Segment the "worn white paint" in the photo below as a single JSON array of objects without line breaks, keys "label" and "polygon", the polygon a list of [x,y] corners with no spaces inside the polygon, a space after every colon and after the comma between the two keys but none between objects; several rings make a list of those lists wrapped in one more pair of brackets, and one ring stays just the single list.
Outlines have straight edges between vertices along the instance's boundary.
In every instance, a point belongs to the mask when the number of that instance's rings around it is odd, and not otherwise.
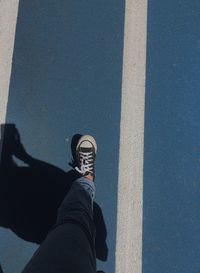
[{"label": "worn white paint", "polygon": [[15,34],[17,17],[18,11],[19,0],[0,0],[0,124],[5,122],[6,111],[9,91],[9,87],[11,71],[13,51],[14,45]]},{"label": "worn white paint", "polygon": [[124,51],[123,66],[122,96],[121,109],[120,140],[119,174],[118,189],[117,231],[116,254],[116,273],[142,273],[142,229],[143,195],[143,167],[144,133],[144,118],[145,96],[146,50],[147,22],[147,0],[126,0],[125,19]]}]

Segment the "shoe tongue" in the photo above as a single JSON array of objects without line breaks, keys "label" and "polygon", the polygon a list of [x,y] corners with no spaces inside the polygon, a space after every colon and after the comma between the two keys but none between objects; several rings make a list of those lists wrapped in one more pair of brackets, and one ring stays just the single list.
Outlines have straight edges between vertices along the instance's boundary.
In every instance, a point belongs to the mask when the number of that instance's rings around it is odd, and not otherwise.
[{"label": "shoe tongue", "polygon": [[90,148],[85,148],[81,147],[80,151],[84,153],[88,153],[92,152],[92,149]]}]

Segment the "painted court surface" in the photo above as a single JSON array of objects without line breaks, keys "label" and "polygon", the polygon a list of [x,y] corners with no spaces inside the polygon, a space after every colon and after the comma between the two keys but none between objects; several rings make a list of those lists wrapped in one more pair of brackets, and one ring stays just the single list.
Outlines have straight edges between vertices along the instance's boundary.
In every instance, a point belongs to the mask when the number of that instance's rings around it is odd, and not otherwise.
[{"label": "painted court surface", "polygon": [[[15,124],[20,134],[22,142],[29,154],[36,158],[52,164],[65,170],[70,170],[68,164],[71,160],[71,140],[74,134],[91,134],[96,138],[98,145],[98,155],[96,165],[96,180],[97,190],[96,199],[103,211],[108,231],[109,256],[108,262],[98,266],[107,271],[114,272],[115,262],[115,251],[118,167],[121,89],[124,6],[123,1],[100,1],[63,1],[59,2],[49,1],[20,1],[17,22],[15,41],[6,118],[6,122]],[[4,235],[5,229],[1,236],[1,260],[6,272],[19,272],[29,258],[32,252],[32,245],[23,244],[14,240],[14,247],[10,247],[11,241]],[[18,254],[17,248],[21,248]]]},{"label": "painted court surface", "polygon": [[[97,202],[102,208],[107,228],[109,253],[108,262],[98,262],[98,268],[108,273],[169,273],[197,273],[200,269],[200,212],[199,208],[200,129],[199,121],[200,111],[199,79],[200,75],[200,4],[198,0],[185,1],[175,1],[153,0],[145,1],[122,1],[118,0],[102,1],[63,1],[43,0],[26,1],[20,0],[18,10],[17,1],[12,1],[12,11],[8,18],[4,15],[11,9],[1,1],[6,13],[0,12],[0,21],[6,32],[4,37],[1,31],[0,38],[8,37],[8,42],[0,45],[0,49],[7,58],[7,64],[0,54],[0,85],[3,91],[0,90],[1,123],[15,123],[20,134],[21,140],[29,154],[36,158],[52,164],[64,170],[70,170],[68,163],[71,159],[70,147],[72,136],[77,133],[94,135],[98,144],[98,154],[96,168]],[[19,273],[35,251],[37,245],[23,241],[4,228],[0,228],[0,260],[4,273]],[[9,77],[9,62],[11,71]]]}]

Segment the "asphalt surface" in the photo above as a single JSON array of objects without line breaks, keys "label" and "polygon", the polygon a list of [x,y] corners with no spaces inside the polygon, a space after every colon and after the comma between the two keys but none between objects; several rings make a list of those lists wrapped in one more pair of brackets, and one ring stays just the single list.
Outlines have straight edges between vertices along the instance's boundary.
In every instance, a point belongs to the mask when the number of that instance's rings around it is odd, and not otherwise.
[{"label": "asphalt surface", "polygon": [[[89,1],[85,2],[79,1],[57,2],[53,1],[20,1],[14,50],[12,71],[7,109],[6,122],[15,124],[21,136],[21,140],[29,154],[36,158],[52,164],[65,170],[71,169],[67,164],[71,159],[70,145],[73,134],[91,134],[96,138],[98,145],[98,153],[96,165],[96,180],[97,190],[96,199],[103,211],[108,233],[109,258],[107,262],[100,264],[99,268],[111,273],[115,271],[115,258],[116,212],[118,168],[119,138],[121,91],[122,59],[124,11],[124,3],[120,1]],[[18,262],[9,263],[7,258],[11,248],[17,252],[18,246],[22,243],[13,238],[9,239],[1,234],[1,259],[6,273],[19,271],[24,263],[29,259],[31,251],[35,251],[35,244],[27,246],[30,251],[21,251],[22,258],[18,257]]]},{"label": "asphalt surface", "polygon": [[[59,167],[64,170],[69,170],[68,163],[71,159],[70,144],[73,134],[93,134],[98,144],[98,153],[96,169],[97,177],[97,192],[96,199],[103,211],[108,231],[109,258],[107,262],[98,264],[99,268],[111,273],[115,272],[116,229],[117,219],[118,161],[119,157],[123,44],[124,10],[124,1],[88,1],[84,3],[77,1],[40,1],[20,1],[6,120],[7,123],[14,123],[18,129],[23,143],[27,151],[34,157]],[[198,0],[166,1],[149,0],[148,7],[146,86],[145,108],[143,216],[142,267],[135,273],[178,273],[199,272],[200,242],[199,186],[200,130],[199,122],[200,110],[199,82],[200,74],[200,44],[199,40],[200,24],[200,4]],[[0,259],[5,273],[18,273],[36,249],[36,245],[22,241],[6,230],[0,229]]]},{"label": "asphalt surface", "polygon": [[199,258],[200,254],[200,220],[199,199],[200,189],[199,185],[200,177],[199,169],[200,141],[200,129],[199,122],[200,110],[199,106],[200,100],[199,92],[200,60],[199,32],[200,28],[200,1],[160,1],[149,1],[148,20],[147,65],[146,96],[145,132],[144,174],[143,247],[143,272],[153,273],[157,272],[174,273],[199,272],[200,268]]}]

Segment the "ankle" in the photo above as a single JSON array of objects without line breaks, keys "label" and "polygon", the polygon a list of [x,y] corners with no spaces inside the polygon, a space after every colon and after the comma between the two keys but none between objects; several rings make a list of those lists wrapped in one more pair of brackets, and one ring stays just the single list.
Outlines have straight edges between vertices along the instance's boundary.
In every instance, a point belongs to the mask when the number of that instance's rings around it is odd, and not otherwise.
[{"label": "ankle", "polygon": [[93,174],[90,173],[84,176],[84,177],[91,181],[94,181],[94,177]]}]

